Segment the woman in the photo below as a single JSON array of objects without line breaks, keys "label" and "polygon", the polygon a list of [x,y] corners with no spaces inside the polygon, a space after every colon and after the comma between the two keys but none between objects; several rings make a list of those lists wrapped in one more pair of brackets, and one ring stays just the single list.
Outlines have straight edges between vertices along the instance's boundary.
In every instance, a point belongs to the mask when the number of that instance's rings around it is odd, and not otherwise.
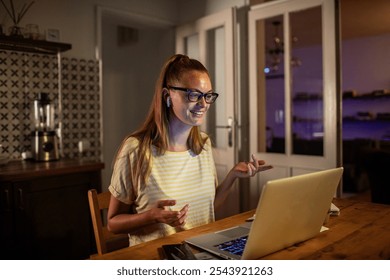
[{"label": "woman", "polygon": [[252,156],[253,161],[249,163],[240,162],[230,171],[224,181],[218,186],[210,139],[205,134],[200,132],[199,126],[203,123],[207,111],[219,95],[213,91],[207,69],[198,61],[183,55],[174,55],[165,64],[156,83],[154,98],[146,120],[139,130],[133,133],[124,140],[116,158],[110,186],[111,198],[108,213],[108,229],[116,233],[129,233],[131,245],[162,237],[176,232],[205,224],[214,221],[214,210],[222,206],[236,178],[254,176],[257,172],[271,168]]}]

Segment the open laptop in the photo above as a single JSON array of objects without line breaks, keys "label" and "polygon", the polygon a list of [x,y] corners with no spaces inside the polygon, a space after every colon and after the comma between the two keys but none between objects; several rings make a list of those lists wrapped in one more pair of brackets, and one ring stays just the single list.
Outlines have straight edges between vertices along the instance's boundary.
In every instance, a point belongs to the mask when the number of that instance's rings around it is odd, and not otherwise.
[{"label": "open laptop", "polygon": [[187,239],[186,242],[197,247],[226,259],[256,259],[316,236],[320,231],[330,208],[332,200],[335,194],[344,169],[341,167],[307,174],[269,181],[264,186],[258,204],[253,222],[247,222],[232,228]]}]

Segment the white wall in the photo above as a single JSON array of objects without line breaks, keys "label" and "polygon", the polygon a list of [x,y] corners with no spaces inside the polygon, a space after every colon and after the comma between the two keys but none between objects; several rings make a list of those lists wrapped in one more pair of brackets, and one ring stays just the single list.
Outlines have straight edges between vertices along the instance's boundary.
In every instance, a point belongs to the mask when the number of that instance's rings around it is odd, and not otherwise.
[{"label": "white wall", "polygon": [[[96,6],[108,7],[141,15],[145,15],[165,20],[177,19],[178,10],[176,4],[177,0],[93,0],[40,0],[35,2],[22,20],[20,25],[23,26],[30,23],[38,24],[41,32],[43,32],[48,28],[60,29],[60,33],[61,41],[72,44],[72,49],[63,55],[80,58],[91,59],[95,58],[96,36]],[[12,22],[1,5],[0,14],[0,24],[8,29]],[[15,9],[20,10],[23,4],[31,1],[25,0],[15,0]]]},{"label": "white wall", "polygon": [[390,89],[390,77],[389,73],[390,57],[390,53],[389,49],[390,43],[390,33],[377,36],[366,37],[347,40],[344,40],[342,44],[342,70],[343,80],[342,85],[344,91],[355,90],[360,94],[370,93],[374,90]]},{"label": "white wall", "polygon": [[178,23],[185,23],[199,18],[204,16],[209,15],[234,6],[238,7],[247,6],[249,5],[249,0],[178,0],[179,13],[178,16]]}]

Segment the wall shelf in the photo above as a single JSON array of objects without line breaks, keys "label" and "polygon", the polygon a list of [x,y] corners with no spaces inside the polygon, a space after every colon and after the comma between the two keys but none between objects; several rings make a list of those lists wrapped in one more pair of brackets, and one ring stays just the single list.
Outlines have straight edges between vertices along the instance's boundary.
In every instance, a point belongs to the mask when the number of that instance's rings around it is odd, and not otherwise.
[{"label": "wall shelf", "polygon": [[7,50],[25,52],[45,54],[55,54],[69,50],[72,48],[72,45],[67,43],[53,42],[42,40],[36,40],[7,36],[0,36],[0,49]]},{"label": "wall shelf", "polygon": [[372,119],[368,119],[366,120],[362,119],[358,119],[351,117],[344,117],[343,120],[343,122],[354,123],[371,123],[375,122],[382,123],[386,123],[390,122],[390,119],[376,119],[378,118]]},{"label": "wall shelf", "polygon": [[371,100],[383,98],[390,98],[390,94],[388,91],[382,90],[376,90],[372,92],[360,95],[352,95],[351,93],[347,92],[343,93],[343,100]]}]

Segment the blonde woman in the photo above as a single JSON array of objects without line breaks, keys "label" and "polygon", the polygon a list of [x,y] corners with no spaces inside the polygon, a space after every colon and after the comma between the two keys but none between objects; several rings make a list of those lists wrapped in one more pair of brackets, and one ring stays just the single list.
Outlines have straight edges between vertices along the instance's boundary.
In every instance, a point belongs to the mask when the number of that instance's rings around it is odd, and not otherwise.
[{"label": "blonde woman", "polygon": [[214,210],[222,206],[236,178],[253,176],[260,171],[272,168],[253,157],[251,162],[240,162],[232,168],[223,182],[218,185],[210,140],[206,134],[201,132],[199,127],[204,121],[208,109],[218,99],[218,94],[214,92],[207,69],[197,60],[179,54],[171,57],[165,64],[156,83],[154,96],[149,113],[141,128],[128,136],[123,142],[117,155],[109,188],[112,195],[108,212],[108,229],[116,233],[129,233],[130,246],[172,234],[179,231],[199,226],[214,221]]}]

